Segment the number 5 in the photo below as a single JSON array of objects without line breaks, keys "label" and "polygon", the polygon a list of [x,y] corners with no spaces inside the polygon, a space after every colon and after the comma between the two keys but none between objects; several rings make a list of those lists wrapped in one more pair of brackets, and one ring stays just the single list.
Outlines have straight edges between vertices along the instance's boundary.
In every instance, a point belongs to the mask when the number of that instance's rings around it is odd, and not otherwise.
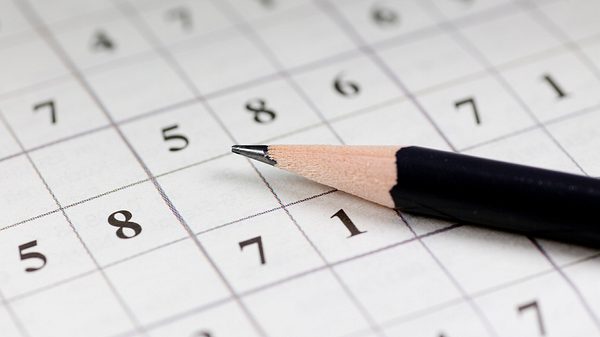
[{"label": "number 5", "polygon": [[27,272],[33,272],[41,269],[45,266],[47,262],[47,258],[41,253],[37,252],[31,252],[25,253],[24,251],[30,248],[37,246],[37,240],[35,240],[30,242],[23,244],[18,247],[21,260],[34,259],[38,259],[42,261],[42,264],[38,267],[28,267],[24,270]]},{"label": "number 5", "polygon": [[187,137],[181,134],[167,134],[171,131],[177,130],[179,126],[176,124],[177,125],[170,126],[162,129],[162,134],[164,142],[165,141],[176,140],[180,140],[184,142],[184,144],[178,147],[173,146],[169,148],[169,151],[174,152],[179,151],[184,149],[189,145],[189,141]]}]

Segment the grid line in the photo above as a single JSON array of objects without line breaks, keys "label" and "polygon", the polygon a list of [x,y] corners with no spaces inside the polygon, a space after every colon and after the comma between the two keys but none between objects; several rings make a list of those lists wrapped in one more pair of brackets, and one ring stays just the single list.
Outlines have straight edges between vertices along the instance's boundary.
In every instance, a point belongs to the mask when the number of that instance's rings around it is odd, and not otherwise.
[{"label": "grid line", "polygon": [[[420,111],[446,143],[454,152],[456,149],[442,130],[434,121],[433,119],[417,99],[379,56],[374,49],[367,47],[363,49],[378,66],[388,75]],[[497,333],[484,313],[473,300],[469,296],[462,286],[425,243],[419,239],[418,240],[434,261],[461,294],[467,303],[474,311],[487,330],[490,335],[497,336]],[[354,28],[338,11],[336,7],[327,0],[314,0],[318,3],[322,3],[324,8],[338,24],[351,38],[356,44],[365,44],[361,36]],[[406,225],[413,235],[417,236],[413,229],[399,211],[397,214]]]},{"label": "grid line", "polygon": [[[258,216],[263,214],[267,212],[273,211],[278,209],[282,209],[284,207],[280,201],[281,206],[282,207],[280,207],[270,210],[265,211],[252,216]],[[325,120],[324,122],[319,124],[317,124],[313,127],[321,126],[325,124],[325,121],[326,121],[328,125],[331,121],[332,120]],[[182,103],[185,104],[191,103],[195,102],[195,100],[191,100],[187,102]],[[151,174],[149,174],[149,178],[143,181],[144,182],[149,181],[151,176]],[[282,75],[280,74],[274,74],[273,77],[280,76]],[[270,188],[270,187],[266,181],[265,179],[264,181],[268,188]],[[166,111],[168,111],[171,110],[167,108],[160,112]],[[27,156],[27,152],[26,151],[22,151],[24,152],[20,154],[26,154]],[[293,203],[300,203],[303,201],[301,200]],[[60,211],[60,209],[52,212],[53,213]],[[530,131],[529,128],[528,130],[524,130],[523,132]],[[257,170],[257,172],[264,180],[264,176],[263,178]],[[273,193],[277,199],[277,197],[274,191]],[[243,221],[245,218],[238,221],[235,222]],[[540,126],[537,126],[533,129],[536,129]],[[131,185],[127,185],[129,186],[124,187],[122,188],[126,188]],[[302,132],[297,130],[296,130],[296,132]],[[331,191],[327,193],[331,193],[334,191]],[[286,206],[288,206],[292,204],[287,204]],[[314,196],[316,197],[311,197],[314,198],[319,196]],[[208,95],[204,97],[205,99]],[[342,118],[346,116],[341,116]],[[589,111],[589,108],[585,108],[588,109]],[[138,119],[133,118],[136,120]],[[239,296],[243,296],[243,293],[242,295]],[[255,170],[257,169],[255,168],[254,168]],[[0,161],[2,160],[1,158]],[[183,169],[185,168],[180,168]],[[140,183],[142,182],[137,182]]]},{"label": "grid line", "polygon": [[0,290],[0,302],[7,312],[11,319],[13,323],[22,337],[30,337],[29,333],[12,307],[11,303],[7,300],[4,294]]},{"label": "grid line", "polygon": [[455,150],[454,146],[440,128],[414,94],[408,90],[407,86],[400,79],[379,56],[374,48],[367,44],[354,28],[337,10],[334,5],[327,0],[313,0],[322,10],[326,14],[340,27],[359,49],[384,72],[384,73],[412,103],[421,113],[436,132],[440,136],[450,149]]},{"label": "grid line", "polygon": [[[428,245],[419,237],[418,240],[419,244],[423,247],[428,254],[435,263],[442,271],[459,292],[464,300],[471,308],[475,313],[486,329],[489,335],[497,337],[498,334],[487,316],[479,306],[473,299],[458,280],[442,262]],[[418,237],[416,232],[399,210],[398,209],[397,213],[402,222],[403,222],[413,235],[414,237]]]},{"label": "grid line", "polygon": [[[250,322],[253,323],[257,331],[260,335],[265,335],[249,313],[244,304],[240,301],[231,285],[195,235],[193,233],[189,226],[167,196],[155,177],[153,177],[147,166],[139,155],[127,139],[120,128],[114,121],[110,113],[79,71],[75,65],[66,54],[65,52],[52,35],[52,33],[46,29],[44,25],[40,25],[40,31],[45,39],[53,50],[60,58],[80,84],[89,94],[109,121],[111,125],[126,146],[130,151],[146,174],[165,203],[184,229],[193,240],[196,246],[208,262],[211,267],[228,290],[233,295],[241,309],[246,313]],[[140,325],[136,323],[136,327],[141,333],[145,334]],[[24,8],[30,11],[32,15],[36,15],[31,7]],[[42,22],[38,18],[37,22]]]},{"label": "grid line", "polygon": [[[338,141],[343,144],[345,144],[341,137],[330,124],[323,114],[310,99],[279,61],[269,46],[260,37],[251,25],[243,19],[235,9],[227,2],[222,2],[218,0],[212,2],[216,5],[218,4],[222,12],[227,15],[233,21],[238,23],[239,31],[260,48],[259,48],[264,57],[272,64],[284,80],[294,91],[309,108],[312,112],[316,114]],[[271,193],[283,209],[290,220],[319,257],[336,281],[342,290],[350,300],[369,325],[374,333],[380,336],[386,336],[376,322],[372,315],[353,293],[340,276],[313,241],[309,237],[283,203],[280,198],[270,185],[264,176],[253,166]]]},{"label": "grid line", "polygon": [[[156,52],[165,60],[176,73],[180,79],[199,101],[201,101],[204,107],[218,124],[227,136],[233,141],[236,141],[232,134],[194,84],[177,61],[139,17],[137,11],[125,0],[114,2],[118,9],[131,19],[137,28],[154,47]],[[208,259],[213,267],[218,273],[220,277],[236,301],[238,305],[258,334],[262,336],[267,336],[267,333],[245,304],[243,302],[229,281],[200,242],[198,238],[187,224],[185,226],[187,232],[191,236],[198,247]],[[185,223],[185,221],[179,212],[175,210],[174,206],[169,199],[169,207],[173,209],[181,223]],[[162,195],[165,194],[161,187]],[[149,177],[152,174],[148,171]],[[156,184],[159,185],[155,178]],[[250,164],[254,167],[254,163]]]},{"label": "grid line", "polygon": [[[60,202],[50,187],[37,166],[32,159],[29,153],[25,152],[25,155],[29,164],[34,170],[36,174],[43,184],[46,190],[50,195],[53,200],[58,207],[63,217],[67,222],[72,232],[81,246],[84,250],[86,254],[99,272],[103,280],[123,311],[127,316],[132,326],[143,335],[145,335],[145,333],[136,317],[131,309],[126,303],[121,295],[105,273],[101,268],[99,263],[89,248],[85,243],[68,215],[67,215]],[[20,148],[24,151],[24,147],[12,128],[7,122],[3,115],[0,113],[0,119]]]},{"label": "grid line", "polygon": [[[176,109],[189,106],[189,105],[198,104],[199,98],[188,99],[142,113],[138,115],[126,118],[116,123],[120,126],[141,120]],[[539,57],[540,59],[558,53],[564,53],[567,49],[569,43],[555,47],[511,61],[494,67],[500,70],[506,70],[536,61]],[[414,91],[414,96],[420,96],[441,90],[448,87],[478,79],[488,75],[490,69],[484,69],[473,74],[462,76],[456,79],[438,83],[420,90]],[[282,75],[279,72],[241,83],[206,95],[202,98],[208,100],[226,95],[239,90],[255,85],[273,80]],[[29,153],[70,140],[110,128],[111,124],[107,124],[77,133],[73,135],[61,138],[39,145],[27,149]],[[320,60],[289,70],[290,73],[300,73],[313,70],[313,66],[318,67],[330,64],[337,60],[337,56],[332,57]],[[376,109],[378,105],[387,106],[386,102],[380,102],[372,106],[329,119],[329,122],[334,122],[357,113],[362,110],[367,110]],[[0,158],[0,162],[5,161],[20,156],[24,152],[19,152]],[[355,58],[361,54],[352,51],[351,55],[347,55],[342,59]],[[389,100],[391,105],[393,100],[401,101],[407,99],[404,95]],[[600,38],[600,34],[590,38],[581,39],[581,41],[587,41]],[[68,75],[64,75],[60,81],[67,81]],[[281,136],[277,136],[270,139],[271,141]],[[32,88],[28,88],[19,91],[27,91]],[[324,123],[320,123],[314,126],[324,125]],[[300,69],[306,66],[307,69]],[[547,125],[548,121],[542,124]],[[299,129],[292,132],[301,131]],[[46,82],[55,82],[51,80]]]}]

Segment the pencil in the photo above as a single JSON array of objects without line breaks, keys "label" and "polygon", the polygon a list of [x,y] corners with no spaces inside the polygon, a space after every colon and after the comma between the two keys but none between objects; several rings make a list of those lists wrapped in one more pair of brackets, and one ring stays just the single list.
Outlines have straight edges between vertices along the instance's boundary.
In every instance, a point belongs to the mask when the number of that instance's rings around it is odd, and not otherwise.
[{"label": "pencil", "polygon": [[388,207],[410,213],[435,217],[459,223],[480,225],[523,234],[600,248],[600,180],[582,176],[419,147],[377,146],[280,145],[234,145],[233,152],[294,173],[320,183]]}]

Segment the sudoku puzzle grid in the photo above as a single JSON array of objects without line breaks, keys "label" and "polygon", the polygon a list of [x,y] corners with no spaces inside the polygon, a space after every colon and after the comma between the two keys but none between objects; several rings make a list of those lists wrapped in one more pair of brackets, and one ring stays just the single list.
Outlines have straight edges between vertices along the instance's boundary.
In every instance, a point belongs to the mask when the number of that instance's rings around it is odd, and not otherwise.
[{"label": "sudoku puzzle grid", "polygon": [[600,2],[591,0],[428,0],[424,1],[352,0],[114,0],[0,0],[0,337],[61,336],[191,336],[195,337],[286,336],[600,336],[600,255],[594,250],[398,213],[230,154],[229,146],[240,143],[411,144],[450,150],[600,177]]}]

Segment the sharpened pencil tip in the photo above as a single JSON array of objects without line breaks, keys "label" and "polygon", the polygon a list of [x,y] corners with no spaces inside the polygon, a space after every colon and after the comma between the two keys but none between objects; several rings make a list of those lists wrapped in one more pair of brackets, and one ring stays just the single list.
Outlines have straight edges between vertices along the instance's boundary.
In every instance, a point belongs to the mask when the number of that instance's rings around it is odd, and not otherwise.
[{"label": "sharpened pencil tip", "polygon": [[276,165],[276,161],[271,158],[268,154],[268,145],[233,145],[231,149],[233,153],[235,153],[273,166]]}]

